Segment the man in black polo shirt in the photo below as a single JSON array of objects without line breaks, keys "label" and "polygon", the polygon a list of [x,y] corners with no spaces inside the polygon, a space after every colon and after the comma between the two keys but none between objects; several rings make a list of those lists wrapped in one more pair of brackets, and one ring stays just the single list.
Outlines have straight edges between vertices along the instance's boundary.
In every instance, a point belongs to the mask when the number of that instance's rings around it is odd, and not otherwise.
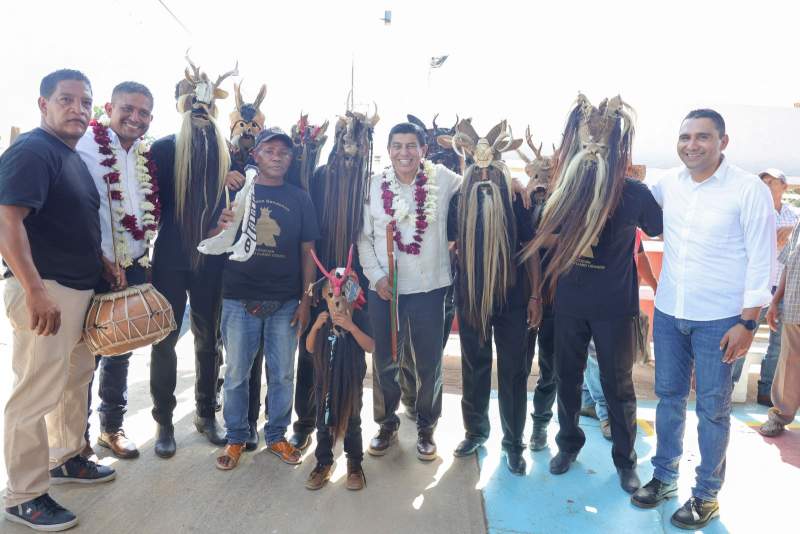
[{"label": "man in black polo shirt", "polygon": [[58,505],[48,494],[49,484],[103,482],[114,479],[115,471],[81,457],[87,409],[86,390],[94,372],[94,358],[81,341],[83,320],[102,270],[100,244],[99,195],[87,168],[74,148],[86,129],[93,109],[90,81],[79,71],[61,70],[51,73],[41,81],[38,103],[41,114],[41,127],[21,136],[0,158],[0,252],[7,267],[4,300],[13,335],[12,362],[14,386],[5,408],[4,454],[8,478],[5,500],[5,518],[38,530],[61,531],[77,524],[75,515]]}]

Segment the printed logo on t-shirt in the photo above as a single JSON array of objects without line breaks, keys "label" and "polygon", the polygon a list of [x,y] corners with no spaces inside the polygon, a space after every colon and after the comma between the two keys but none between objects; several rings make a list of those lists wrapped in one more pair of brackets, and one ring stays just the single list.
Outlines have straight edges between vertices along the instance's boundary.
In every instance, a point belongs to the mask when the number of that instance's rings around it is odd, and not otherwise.
[{"label": "printed logo on t-shirt", "polygon": [[281,235],[281,230],[279,225],[271,216],[271,210],[265,207],[260,209],[258,221],[256,226],[257,244],[273,248],[277,246],[275,237]]},{"label": "printed logo on t-shirt", "polygon": [[583,251],[580,256],[575,262],[577,266],[581,267],[601,270],[605,269],[605,266],[594,263],[595,258],[594,249],[599,243],[599,235],[594,238],[594,239]]}]

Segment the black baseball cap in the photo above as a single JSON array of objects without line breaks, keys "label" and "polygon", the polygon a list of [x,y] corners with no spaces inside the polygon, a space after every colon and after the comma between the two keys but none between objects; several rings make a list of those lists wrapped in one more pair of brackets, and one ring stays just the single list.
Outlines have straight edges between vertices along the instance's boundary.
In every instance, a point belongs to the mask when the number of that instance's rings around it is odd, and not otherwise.
[{"label": "black baseball cap", "polygon": [[258,134],[255,140],[254,148],[258,147],[261,143],[269,141],[276,138],[282,140],[289,148],[293,149],[294,145],[291,137],[284,132],[280,127],[272,127],[263,130]]}]

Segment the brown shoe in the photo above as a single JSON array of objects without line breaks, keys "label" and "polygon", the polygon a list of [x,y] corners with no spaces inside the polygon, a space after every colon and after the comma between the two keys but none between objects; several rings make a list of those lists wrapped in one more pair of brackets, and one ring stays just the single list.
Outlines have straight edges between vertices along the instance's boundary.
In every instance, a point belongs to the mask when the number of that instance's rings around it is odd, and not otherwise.
[{"label": "brown shoe", "polygon": [[216,467],[221,470],[232,470],[237,466],[245,445],[244,443],[229,443],[224,449],[222,454],[216,458]]},{"label": "brown shoe", "polygon": [[139,457],[139,452],[134,442],[127,437],[123,429],[120,429],[114,432],[101,432],[100,436],[97,441],[98,445],[102,446],[111,450],[114,456],[121,459],[131,459]]},{"label": "brown shoe", "polygon": [[765,406],[770,408],[774,406],[771,399],[771,395],[758,394],[757,397],[757,404]]},{"label": "brown shoe", "polygon": [[291,465],[296,465],[302,463],[301,455],[301,451],[291,445],[285,438],[269,445],[267,448],[270,452],[276,455],[284,462]]},{"label": "brown shoe", "polygon": [[366,479],[361,464],[348,462],[347,470],[346,489],[353,491],[357,491],[363,489],[366,485]]},{"label": "brown shoe", "polygon": [[305,487],[310,490],[319,490],[327,483],[331,476],[333,469],[333,465],[322,465],[318,463],[312,471],[305,483]]}]

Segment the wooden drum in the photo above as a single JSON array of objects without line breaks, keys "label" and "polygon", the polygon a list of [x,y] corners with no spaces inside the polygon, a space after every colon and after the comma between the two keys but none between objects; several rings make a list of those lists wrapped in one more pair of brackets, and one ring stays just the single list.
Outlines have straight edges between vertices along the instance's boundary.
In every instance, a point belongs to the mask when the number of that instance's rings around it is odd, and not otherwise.
[{"label": "wooden drum", "polygon": [[167,299],[150,284],[144,284],[129,287],[123,290],[94,296],[88,311],[84,324],[83,339],[93,354],[105,356],[117,356],[160,341],[176,328],[173,311]]}]

